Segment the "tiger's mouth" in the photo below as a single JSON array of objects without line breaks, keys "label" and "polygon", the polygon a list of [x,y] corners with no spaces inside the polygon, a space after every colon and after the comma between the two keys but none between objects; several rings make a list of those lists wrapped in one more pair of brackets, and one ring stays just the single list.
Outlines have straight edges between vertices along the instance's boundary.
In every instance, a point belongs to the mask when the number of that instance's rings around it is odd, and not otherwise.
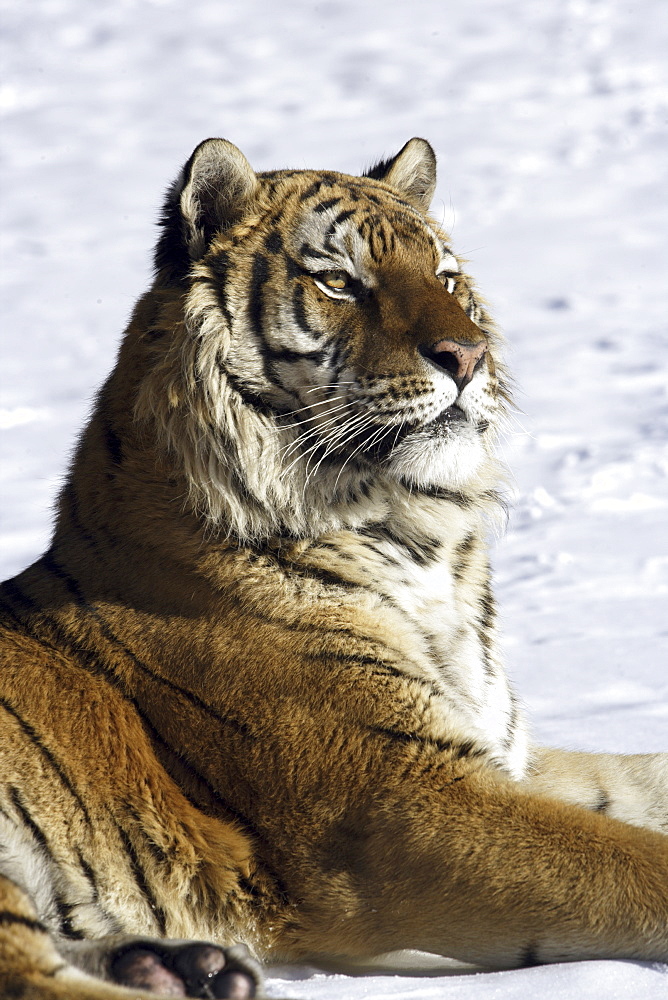
[{"label": "tiger's mouth", "polygon": [[444,441],[451,435],[459,437],[460,428],[463,432],[466,425],[471,430],[482,434],[489,426],[487,421],[472,421],[458,404],[451,404],[427,421],[408,421],[380,440],[365,446],[362,434],[358,438],[358,454],[376,462],[389,459],[399,446],[415,435],[420,435],[423,440]]},{"label": "tiger's mouth", "polygon": [[422,426],[426,428],[442,426],[448,426],[463,421],[467,421],[469,419],[462,409],[455,403],[444,409],[432,419]]},{"label": "tiger's mouth", "polygon": [[[430,417],[421,419],[413,412],[409,418],[388,422],[376,420],[369,413],[369,420],[361,426],[362,412],[352,416],[348,431],[342,433],[337,422],[329,417],[325,426],[326,430],[321,439],[315,424],[307,431],[304,439],[305,453],[309,466],[349,464],[349,462],[376,465],[390,462],[393,455],[412,439],[421,442],[419,446],[422,452],[464,439],[473,439],[484,432],[489,425],[487,421],[477,421],[470,416],[455,402]],[[293,443],[288,454],[296,458],[297,451]]]},{"label": "tiger's mouth", "polygon": [[489,426],[489,421],[484,419],[478,420],[473,420],[455,403],[443,410],[432,419],[423,425],[424,430],[444,428],[446,430],[455,425],[463,423],[467,423],[473,426],[477,432],[481,434],[488,430]]}]

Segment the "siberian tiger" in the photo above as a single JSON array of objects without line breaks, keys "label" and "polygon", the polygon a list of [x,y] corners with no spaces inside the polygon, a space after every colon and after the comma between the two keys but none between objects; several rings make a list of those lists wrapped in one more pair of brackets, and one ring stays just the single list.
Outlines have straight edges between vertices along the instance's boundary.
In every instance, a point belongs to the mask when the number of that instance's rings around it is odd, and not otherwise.
[{"label": "siberian tiger", "polygon": [[602,956],[668,961],[668,757],[577,754],[533,747],[497,653],[486,539],[500,496],[493,440],[510,397],[499,336],[444,232],[427,213],[435,182],[435,153],[419,138],[361,177],[310,171],[255,173],[237,147],[214,138],[198,146],[166,199],[154,283],[136,307],[114,369],[102,388],[63,489],[49,552],[3,588],[1,714],[3,746],[0,798],[0,975],[4,997],[95,1000],[155,995],[250,996],[263,988],[254,962],[235,946],[240,941],[259,959],[349,961],[413,947],[493,968]]}]

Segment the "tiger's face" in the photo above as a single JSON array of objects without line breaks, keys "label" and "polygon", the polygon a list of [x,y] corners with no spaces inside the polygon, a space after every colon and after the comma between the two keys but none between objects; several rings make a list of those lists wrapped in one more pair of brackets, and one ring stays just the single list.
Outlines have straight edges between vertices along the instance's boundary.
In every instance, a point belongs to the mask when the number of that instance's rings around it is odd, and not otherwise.
[{"label": "tiger's face", "polygon": [[[204,387],[210,419],[228,439],[232,425],[248,442],[262,424],[273,432],[264,445],[265,474],[274,480],[295,480],[301,488],[317,481],[335,492],[340,485],[381,476],[416,488],[463,489],[489,457],[489,439],[498,423],[504,395],[495,358],[497,342],[491,323],[440,228],[425,214],[435,181],[432,150],[424,140],[411,140],[398,156],[362,177],[308,171],[255,174],[236,148],[214,139],[197,150],[178,191],[182,230],[189,256],[176,265],[171,257],[172,274],[187,288],[195,382]],[[163,273],[169,273],[170,249],[164,236],[156,258]],[[258,459],[256,444],[246,459]],[[225,160],[227,176],[214,161]]]}]

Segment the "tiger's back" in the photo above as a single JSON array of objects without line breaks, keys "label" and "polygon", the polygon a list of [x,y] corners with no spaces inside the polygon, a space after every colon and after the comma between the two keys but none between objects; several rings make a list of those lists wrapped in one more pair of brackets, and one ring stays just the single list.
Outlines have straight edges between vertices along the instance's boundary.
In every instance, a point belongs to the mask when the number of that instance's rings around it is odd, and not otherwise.
[{"label": "tiger's back", "polygon": [[[62,490],[54,536],[48,554],[3,588],[5,632],[2,700],[5,754],[0,812],[5,848],[0,869],[9,880],[0,970],[44,996],[116,996],[92,979],[73,987],[72,966],[137,987],[156,988],[162,970],[191,992],[200,989],[175,952],[150,944],[151,974],[141,981],[134,936],[212,940],[230,974],[251,992],[255,971],[223,948],[242,940],[260,957],[365,956],[411,946],[497,966],[599,955],[667,957],[668,840],[644,829],[665,825],[664,761],[578,763],[575,795],[569,758],[534,752],[499,660],[486,548],[488,524],[498,505],[494,437],[508,399],[498,335],[444,234],[426,214],[434,183],[434,155],[424,140],[412,140],[399,155],[359,179],[328,172],[254,173],[238,149],[213,139],[196,150],[167,199],[153,287],[140,301]],[[584,864],[589,880],[572,890]]]}]

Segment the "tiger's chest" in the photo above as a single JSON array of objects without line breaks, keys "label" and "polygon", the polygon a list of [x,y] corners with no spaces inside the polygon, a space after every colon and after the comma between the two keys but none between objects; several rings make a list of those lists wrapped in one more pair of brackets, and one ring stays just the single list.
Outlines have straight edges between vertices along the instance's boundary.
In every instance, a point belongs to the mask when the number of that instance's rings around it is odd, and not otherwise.
[{"label": "tiger's chest", "polygon": [[495,759],[515,777],[523,776],[526,767],[527,739],[521,716],[497,651],[495,613],[484,546],[479,536],[464,523],[457,532],[432,535],[382,530],[359,533],[328,542],[327,566],[377,598],[375,617],[378,632],[393,649],[402,648],[407,674],[426,678],[442,695],[445,718],[457,720],[457,727],[489,748]]}]

